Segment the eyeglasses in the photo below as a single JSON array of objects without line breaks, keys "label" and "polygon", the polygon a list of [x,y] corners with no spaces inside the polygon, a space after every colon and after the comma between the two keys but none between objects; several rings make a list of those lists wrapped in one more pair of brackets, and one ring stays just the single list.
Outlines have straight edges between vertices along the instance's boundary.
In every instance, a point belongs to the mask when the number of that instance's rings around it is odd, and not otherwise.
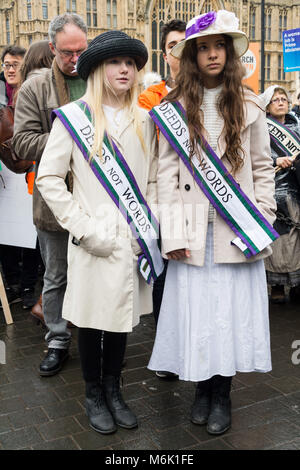
[{"label": "eyeglasses", "polygon": [[75,56],[79,57],[85,50],[86,49],[82,49],[77,51],[59,50],[55,45],[55,48],[62,57],[70,59],[71,58],[75,55]]},{"label": "eyeglasses", "polygon": [[3,69],[8,71],[11,68],[16,71],[20,69],[21,65],[20,63],[15,63],[11,64],[7,63],[3,63],[2,66]]},{"label": "eyeglasses", "polygon": [[270,101],[270,103],[280,104],[279,103],[281,102],[286,103],[289,101],[284,97],[279,97],[281,98],[276,98]]}]

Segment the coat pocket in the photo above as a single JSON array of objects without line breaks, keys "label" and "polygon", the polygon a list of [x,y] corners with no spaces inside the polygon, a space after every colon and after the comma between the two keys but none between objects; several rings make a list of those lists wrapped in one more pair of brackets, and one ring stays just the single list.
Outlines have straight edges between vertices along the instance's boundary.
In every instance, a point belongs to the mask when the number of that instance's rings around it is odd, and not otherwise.
[{"label": "coat pocket", "polygon": [[116,239],[115,226],[105,226],[95,218],[91,217],[88,224],[88,228],[86,233],[80,241],[80,246],[84,249],[90,254],[94,256],[101,257],[109,257],[115,248],[116,244]]}]

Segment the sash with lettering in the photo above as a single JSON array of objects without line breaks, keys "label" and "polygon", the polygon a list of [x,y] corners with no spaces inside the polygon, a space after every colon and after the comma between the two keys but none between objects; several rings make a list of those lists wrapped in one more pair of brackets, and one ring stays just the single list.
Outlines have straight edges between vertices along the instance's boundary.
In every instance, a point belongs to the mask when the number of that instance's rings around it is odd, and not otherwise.
[{"label": "sash with lettering", "polygon": [[170,144],[177,153],[199,186],[216,210],[237,236],[231,243],[238,247],[244,254],[248,258],[256,255],[278,238],[278,234],[240,188],[238,184],[230,174],[220,159],[203,137],[202,146],[203,150],[200,161],[196,155],[192,156],[192,165],[189,157],[190,141],[185,111],[179,102],[165,102],[151,109],[150,115]]},{"label": "sash with lettering", "polygon": [[128,165],[117,146],[105,133],[103,141],[102,158],[96,155],[90,160],[90,156],[93,144],[94,130],[92,123],[91,114],[87,104],[80,100],[61,107],[53,112],[61,121],[70,134],[90,166],[95,175],[107,192],[120,211],[130,227],[142,250],[142,254],[138,257],[138,264],[140,272],[148,284],[155,280],[163,270],[164,266],[158,244],[159,232],[159,225],[146,202]]},{"label": "sash with lettering", "polygon": [[271,146],[275,147],[275,151],[279,149],[278,153],[282,156],[287,156],[296,157],[300,152],[300,140],[298,136],[286,126],[278,121],[274,118],[268,115],[267,120],[268,128],[271,140]]}]

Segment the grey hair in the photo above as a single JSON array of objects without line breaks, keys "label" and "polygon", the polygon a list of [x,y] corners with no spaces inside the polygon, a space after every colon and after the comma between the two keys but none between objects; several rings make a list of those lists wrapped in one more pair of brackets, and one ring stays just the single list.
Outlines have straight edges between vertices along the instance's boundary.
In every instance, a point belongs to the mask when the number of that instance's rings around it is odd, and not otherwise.
[{"label": "grey hair", "polygon": [[66,24],[73,24],[83,31],[87,35],[87,27],[82,17],[77,14],[73,13],[64,13],[66,14],[56,16],[50,23],[48,31],[49,41],[53,44],[55,44],[56,36],[57,33],[63,31]]}]

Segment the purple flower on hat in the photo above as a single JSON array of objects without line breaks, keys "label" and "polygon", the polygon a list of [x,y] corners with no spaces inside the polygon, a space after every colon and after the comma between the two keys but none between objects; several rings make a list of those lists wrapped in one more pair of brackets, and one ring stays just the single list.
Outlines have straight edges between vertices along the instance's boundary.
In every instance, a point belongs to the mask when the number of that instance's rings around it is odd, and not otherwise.
[{"label": "purple flower on hat", "polygon": [[217,14],[215,11],[211,11],[206,14],[202,15],[195,22],[191,27],[186,30],[186,39],[192,35],[196,34],[197,33],[202,30],[207,29],[210,25],[216,21]]}]

